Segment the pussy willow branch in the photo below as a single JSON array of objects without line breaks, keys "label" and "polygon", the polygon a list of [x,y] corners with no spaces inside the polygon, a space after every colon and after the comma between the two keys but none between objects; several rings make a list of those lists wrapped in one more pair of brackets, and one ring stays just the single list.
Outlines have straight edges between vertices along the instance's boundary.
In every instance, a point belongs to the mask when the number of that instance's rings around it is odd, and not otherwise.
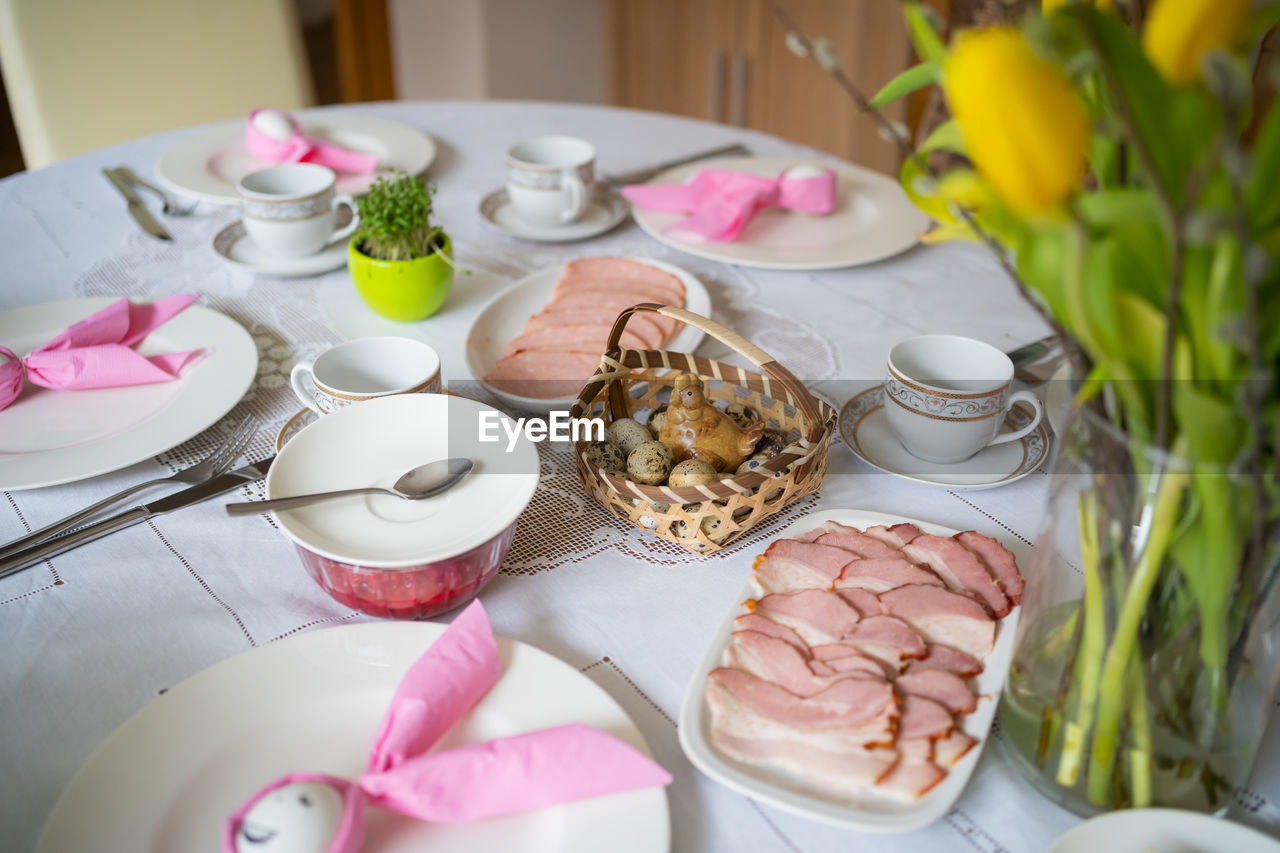
[{"label": "pussy willow branch", "polygon": [[[1116,107],[1116,112],[1133,151],[1148,176],[1159,205],[1168,222],[1173,243],[1168,294],[1165,309],[1165,329],[1162,351],[1161,375],[1157,387],[1156,420],[1154,435],[1156,447],[1168,449],[1172,399],[1171,388],[1178,308],[1181,297],[1185,240],[1183,217],[1174,203],[1169,189],[1163,184],[1147,142],[1138,131],[1131,104],[1110,63],[1103,61],[1099,63],[1105,85]],[[1096,23],[1090,15],[1082,15],[1083,31],[1095,53],[1104,58],[1105,50]]]},{"label": "pussy willow branch", "polygon": [[[871,106],[870,102],[837,63],[828,68],[825,63],[819,63],[858,107],[859,111],[868,115],[879,127],[885,136],[898,147],[902,155],[935,180],[939,178],[937,171],[919,153],[900,127],[885,118],[879,110]],[[996,237],[982,228],[970,211],[958,203],[952,208],[995,256],[998,262],[1014,283],[1023,298],[1068,348],[1070,338],[1059,324],[1034,297],[1009,260],[1009,251]],[[777,5],[771,5],[772,13],[809,56],[816,56],[814,44]]]}]

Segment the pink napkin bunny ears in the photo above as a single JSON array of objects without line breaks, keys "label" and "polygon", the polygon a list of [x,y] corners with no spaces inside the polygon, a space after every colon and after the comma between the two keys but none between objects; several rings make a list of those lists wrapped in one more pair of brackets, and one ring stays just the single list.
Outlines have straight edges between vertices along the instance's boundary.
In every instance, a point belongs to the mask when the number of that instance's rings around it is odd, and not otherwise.
[{"label": "pink napkin bunny ears", "polygon": [[[379,160],[376,155],[357,152],[303,134],[297,120],[288,112],[266,108],[260,108],[249,112],[245,123],[244,144],[249,153],[258,159],[273,163],[311,162],[336,170],[361,174],[373,173]],[[269,129],[282,121],[289,130],[288,134],[264,132],[263,125]],[[269,120],[260,122],[254,120],[264,113]]]},{"label": "pink napkin bunny ears", "polygon": [[[267,785],[236,810],[223,826],[223,853],[286,849],[300,853],[355,853],[362,841],[364,800],[396,812],[432,822],[468,821],[503,815],[606,794],[670,784],[671,774],[636,749],[589,725],[571,724],[431,753],[438,740],[487,693],[502,674],[496,644],[483,608],[475,600],[407,671],[388,707],[369,753],[366,770],[357,783],[317,773],[292,773]],[[264,846],[281,840],[279,848]]]},{"label": "pink napkin bunny ears", "polygon": [[0,354],[10,359],[0,365],[0,410],[12,403],[21,393],[24,377],[35,385],[57,390],[77,390],[153,383],[173,380],[189,365],[203,357],[209,350],[202,349],[145,357],[134,351],[133,346],[200,297],[196,294],[179,294],[147,304],[135,304],[123,298],[68,327],[49,342],[20,359],[10,350],[0,347]]},{"label": "pink napkin bunny ears", "polygon": [[643,210],[680,212],[690,215],[664,229],[664,235],[686,243],[729,242],[737,239],[750,221],[762,210],[773,207],[814,214],[826,214],[834,209],[837,197],[837,180],[833,170],[801,165],[786,170],[775,179],[727,169],[702,169],[684,184],[660,185],[633,185],[622,188],[623,196]]}]

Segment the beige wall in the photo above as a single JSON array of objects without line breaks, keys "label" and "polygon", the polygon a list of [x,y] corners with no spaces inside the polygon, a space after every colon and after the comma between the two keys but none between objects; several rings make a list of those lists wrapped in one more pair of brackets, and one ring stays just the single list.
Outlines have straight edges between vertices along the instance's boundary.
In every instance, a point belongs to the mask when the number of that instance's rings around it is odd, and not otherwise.
[{"label": "beige wall", "polygon": [[532,99],[601,103],[605,102],[604,0],[387,0],[392,46],[392,66],[399,99],[464,98]]}]

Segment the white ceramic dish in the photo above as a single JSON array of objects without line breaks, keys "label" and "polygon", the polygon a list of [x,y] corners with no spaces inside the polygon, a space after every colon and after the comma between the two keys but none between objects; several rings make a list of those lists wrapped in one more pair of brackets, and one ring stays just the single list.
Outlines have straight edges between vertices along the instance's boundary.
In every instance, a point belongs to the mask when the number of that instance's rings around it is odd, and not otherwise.
[{"label": "white ceramic dish", "polygon": [[627,217],[628,205],[617,193],[602,188],[597,191],[596,197],[578,221],[566,225],[548,226],[527,222],[510,203],[506,188],[502,187],[489,194],[482,201],[478,209],[483,219],[495,227],[513,236],[531,241],[555,243],[580,241],[603,234],[615,227]]},{"label": "white ceramic dish", "polygon": [[[816,270],[849,267],[884,259],[912,247],[931,220],[910,202],[897,182],[888,176],[845,162],[824,160],[812,164],[835,169],[838,179],[838,208],[823,217],[769,208],[756,216],[734,242],[693,244],[673,240],[662,234],[665,228],[684,217],[681,213],[643,211],[633,206],[635,222],[658,241],[693,255],[743,266],[784,270]],[[648,183],[661,184],[682,183],[704,168],[725,168],[773,178],[786,169],[808,161],[784,157],[740,157],[711,160],[680,166],[657,175]]]},{"label": "white ceramic dish", "polygon": [[1058,838],[1048,853],[1167,853],[1280,853],[1280,841],[1253,829],[1223,819],[1181,810],[1151,808],[1119,811],[1098,816],[1078,825]]},{"label": "white ceramic dish", "polygon": [[[355,780],[361,773],[380,720],[404,672],[446,628],[431,622],[372,622],[304,632],[227,659],[176,685],[132,717],[104,742],[72,780],[50,815],[36,849],[40,853],[84,851],[218,851],[223,820],[261,785],[290,771],[309,770]],[[665,853],[669,845],[669,816],[665,790],[653,787],[496,819],[454,824],[430,824],[367,806],[366,850],[382,853],[430,853],[434,851],[569,853]],[[533,647],[498,636],[503,675],[472,712],[453,727],[439,746],[447,748],[572,722],[595,725],[648,754],[643,738],[623,709],[596,684],[569,665]]]},{"label": "white ceramic dish", "polygon": [[[378,155],[378,169],[372,174],[337,173],[336,192],[354,195],[363,194],[377,178],[400,170],[417,176],[426,170],[436,156],[436,144],[429,135],[414,127],[368,116],[320,110],[295,112],[304,133],[356,151]],[[270,165],[251,156],[243,147],[244,119],[234,119],[210,126],[182,139],[165,152],[156,164],[156,176],[168,188],[183,195],[215,204],[238,204],[236,184],[245,174]]]},{"label": "white ceramic dish", "polygon": [[[0,414],[0,490],[17,490],[72,482],[126,467],[186,441],[224,416],[247,391],[256,375],[258,360],[256,345],[246,330],[229,317],[199,305],[191,305],[151,333],[136,348],[143,356],[208,347],[213,352],[188,368],[176,381],[137,386],[58,392],[28,383],[20,397]],[[117,300],[109,297],[95,297],[29,306],[0,312],[0,341],[21,356],[46,343],[64,329]]]},{"label": "white ceramic dish", "polygon": [[[347,239],[339,239],[328,244],[319,253],[299,258],[279,258],[266,253],[249,238],[241,220],[236,220],[220,231],[213,240],[213,248],[218,255],[233,265],[258,274],[282,277],[305,277],[323,274],[343,267],[347,261]],[[336,228],[345,227],[351,220],[350,211],[344,206],[339,209]]]},{"label": "white ceramic dish", "polygon": [[[973,682],[980,697],[976,711],[961,718],[963,731],[978,740],[974,747],[951,769],[944,780],[914,803],[903,804],[870,795],[849,803],[835,803],[790,787],[782,777],[765,769],[743,765],[717,752],[710,738],[711,713],[705,698],[707,673],[721,665],[721,657],[731,638],[733,619],[740,614],[742,601],[754,595],[750,580],[734,601],[710,642],[684,697],[678,727],[679,741],[686,756],[701,771],[719,783],[759,801],[824,823],[867,832],[897,833],[915,830],[943,816],[958,798],[979,760],[995,713],[1009,663],[1020,608],[1016,607],[998,623],[995,648],[983,662],[984,670]],[[913,523],[925,532],[948,537],[960,531],[923,521],[856,509],[831,509],[798,520],[781,532],[778,538],[798,535],[830,520],[862,529],[877,524]]]},{"label": "white ceramic dish", "polygon": [[[882,385],[877,385],[852,397],[841,410],[839,424],[841,436],[855,455],[877,469],[910,481],[958,490],[982,490],[1012,483],[1036,471],[1048,456],[1051,445],[1050,433],[1044,421],[1020,440],[987,447],[968,459],[958,463],[944,464],[925,461],[909,453],[896,438],[885,415],[882,399]],[[1029,422],[1031,415],[1018,404],[1007,416],[1002,431],[1017,429]]]},{"label": "white ceramic dish", "polygon": [[[466,355],[467,366],[473,377],[503,402],[525,411],[542,412],[553,410],[568,410],[574,399],[545,399],[525,397],[500,390],[484,382],[483,378],[503,354],[507,344],[522,332],[528,319],[542,310],[551,299],[554,287],[563,270],[562,265],[539,271],[526,276],[492,299],[477,315],[467,336]],[[648,258],[630,258],[670,273],[680,279],[685,288],[685,308],[700,315],[709,316],[711,308],[710,296],[703,284],[692,274],[676,266]],[[663,346],[665,350],[692,353],[705,334],[694,327],[686,326],[679,329],[673,339]]]}]

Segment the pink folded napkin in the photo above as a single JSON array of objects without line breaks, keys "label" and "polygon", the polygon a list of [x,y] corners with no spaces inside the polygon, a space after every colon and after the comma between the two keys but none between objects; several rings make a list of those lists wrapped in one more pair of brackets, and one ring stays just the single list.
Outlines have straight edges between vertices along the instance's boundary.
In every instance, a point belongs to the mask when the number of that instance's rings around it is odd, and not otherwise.
[{"label": "pink folded napkin", "polygon": [[249,113],[245,125],[244,146],[257,159],[275,163],[308,162],[326,166],[334,170],[361,174],[373,172],[377,165],[377,155],[363,153],[344,148],[314,137],[304,136],[297,120],[287,112],[268,108],[258,108]]},{"label": "pink folded napkin", "polygon": [[0,347],[0,354],[8,358],[0,367],[0,409],[7,407],[21,393],[23,374],[34,384],[56,390],[78,390],[163,382],[177,378],[182,370],[208,353],[203,349],[144,357],[131,348],[151,332],[199,298],[199,294],[179,294],[147,304],[135,304],[124,298],[70,326],[49,342],[20,359],[11,351]]},{"label": "pink folded napkin", "polygon": [[837,196],[836,175],[831,169],[820,170],[810,166],[798,166],[784,171],[774,179],[738,171],[721,169],[702,169],[684,184],[666,185],[630,185],[622,189],[623,196],[643,210],[688,213],[687,217],[666,228],[664,234],[682,242],[697,243],[734,241],[758,212],[769,207],[776,207],[813,214],[825,214],[834,209]]},{"label": "pink folded napkin", "polygon": [[359,809],[365,798],[380,807],[431,822],[457,822],[493,817],[618,792],[671,784],[671,775],[641,752],[604,732],[584,724],[571,724],[430,753],[441,737],[485,695],[502,674],[496,646],[483,606],[477,600],[467,607],[404,676],[384,716],[371,749],[365,772],[356,783],[316,773],[293,773],[266,785],[231,815],[223,826],[223,853],[246,853],[264,838],[277,839],[291,849],[330,853],[353,853],[361,847],[364,821]]}]

